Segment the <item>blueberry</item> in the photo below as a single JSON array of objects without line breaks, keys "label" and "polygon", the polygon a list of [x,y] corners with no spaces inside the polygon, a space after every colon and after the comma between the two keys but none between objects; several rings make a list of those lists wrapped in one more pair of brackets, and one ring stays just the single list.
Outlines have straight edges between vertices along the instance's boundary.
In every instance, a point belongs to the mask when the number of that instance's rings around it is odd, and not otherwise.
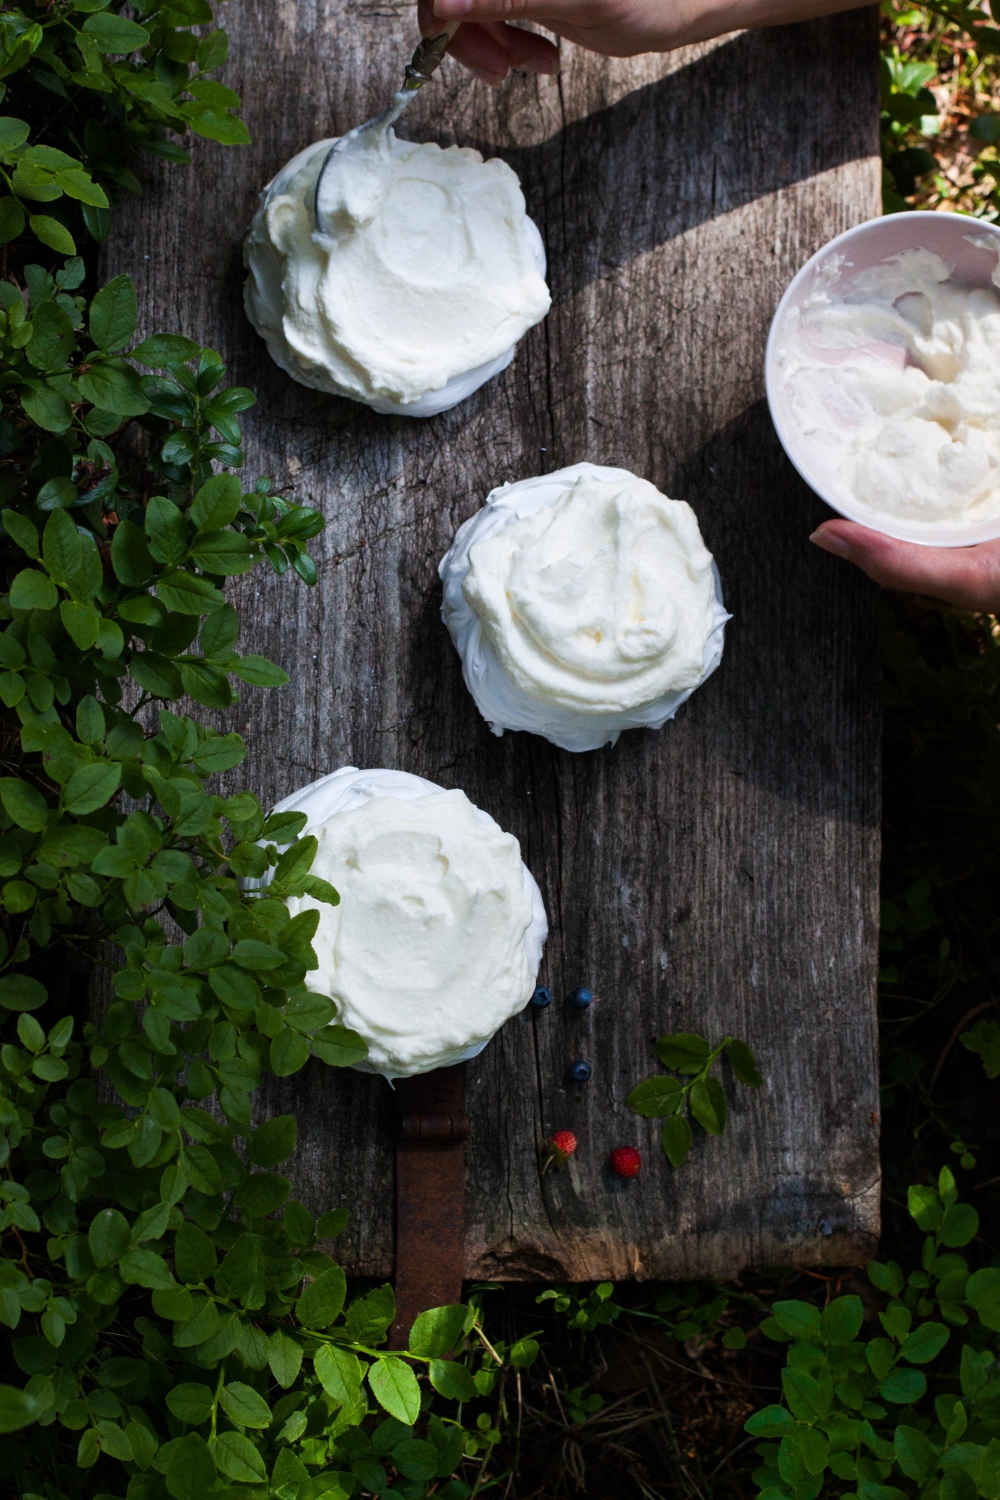
[{"label": "blueberry", "polygon": [[549,1006],[552,1002],[552,997],[551,992],[547,986],[539,985],[534,991],[531,1000],[532,1005],[538,1008],[543,1008]]},{"label": "blueberry", "polygon": [[579,986],[574,990],[570,996],[569,1002],[572,1007],[583,1009],[589,1007],[594,1001],[594,995],[591,989],[585,986]]},{"label": "blueberry", "polygon": [[592,1067],[590,1063],[585,1060],[579,1060],[571,1066],[570,1073],[573,1080],[581,1083],[589,1080],[592,1075]]}]

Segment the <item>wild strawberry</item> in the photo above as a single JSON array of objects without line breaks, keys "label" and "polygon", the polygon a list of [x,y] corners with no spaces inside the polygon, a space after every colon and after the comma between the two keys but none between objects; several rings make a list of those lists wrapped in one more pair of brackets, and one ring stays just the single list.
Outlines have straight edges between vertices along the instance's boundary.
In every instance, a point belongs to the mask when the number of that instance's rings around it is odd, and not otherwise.
[{"label": "wild strawberry", "polygon": [[568,1130],[555,1131],[546,1144],[546,1152],[543,1174],[553,1165],[559,1169],[564,1168],[569,1158],[577,1149],[577,1139],[574,1133]]},{"label": "wild strawberry", "polygon": [[641,1169],[642,1160],[640,1151],[632,1146],[615,1148],[612,1152],[610,1158],[610,1164],[614,1172],[620,1177],[628,1179],[633,1178],[638,1175]]}]

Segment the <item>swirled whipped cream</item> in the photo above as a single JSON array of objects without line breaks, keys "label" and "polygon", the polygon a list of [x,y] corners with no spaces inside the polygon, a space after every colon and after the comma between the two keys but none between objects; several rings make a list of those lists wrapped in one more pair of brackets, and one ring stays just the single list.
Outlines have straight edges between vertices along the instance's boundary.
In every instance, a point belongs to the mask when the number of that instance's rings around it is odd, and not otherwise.
[{"label": "swirled whipped cream", "polygon": [[712,556],[704,545],[693,510],[628,471],[583,463],[493,490],[483,508],[462,526],[438,570],[444,584],[442,616],[461,657],[465,682],[484,718],[498,736],[506,729],[527,729],[568,750],[584,751],[615,743],[623,728],[662,726],[721,660],[726,613]]},{"label": "swirled whipped cream", "polygon": [[248,316],[277,364],[300,383],[365,403],[379,411],[429,417],[454,405],[510,364],[517,341],[550,309],[542,241],[526,210],[517,174],[499,159],[484,160],[476,150],[401,141],[387,128],[353,134],[323,177],[320,219],[326,232],[317,228],[313,191],[333,140],[320,141],[294,157],[264,190],[245,243],[244,259],[249,273],[243,293]]},{"label": "swirled whipped cream", "polygon": [[425,1072],[474,1057],[507,1019],[523,1008],[532,994],[548,926],[537,884],[521,860],[518,841],[458,790],[445,790],[423,778],[396,771],[344,767],[280,801],[275,810],[305,812],[306,832],[319,840],[311,872],[330,882],[341,895],[338,907],[303,897],[286,900],[292,914],[317,908],[321,914],[313,945],[320,966],[306,976],[306,986],[336,1002],[339,1022],[357,1031],[369,1045],[368,1059],[357,1066],[393,1079]]},{"label": "swirled whipped cream", "polygon": [[838,269],[818,282],[815,290],[790,318],[776,356],[788,417],[799,431],[804,461],[822,477],[831,498],[851,500],[874,525],[896,518],[926,526],[930,542],[935,527],[987,520],[1000,514],[1000,294],[995,287],[972,287],[951,281],[951,267],[934,251],[919,248],[901,252],[854,276],[842,291],[837,285]]}]

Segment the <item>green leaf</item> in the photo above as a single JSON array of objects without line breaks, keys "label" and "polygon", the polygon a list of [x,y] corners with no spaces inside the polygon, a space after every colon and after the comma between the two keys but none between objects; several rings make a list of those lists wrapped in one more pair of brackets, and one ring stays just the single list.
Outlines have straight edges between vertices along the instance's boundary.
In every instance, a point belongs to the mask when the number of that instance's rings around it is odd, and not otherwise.
[{"label": "green leaf", "polygon": [[693,1141],[689,1124],[685,1116],[678,1114],[665,1119],[661,1135],[661,1143],[668,1160],[674,1168],[681,1167],[689,1152]]},{"label": "green leaf", "polygon": [[61,254],[68,255],[76,255],[76,244],[69,230],[58,220],[48,215],[29,215],[28,222],[30,228],[41,243]]},{"label": "green leaf", "polygon": [[[410,1438],[395,1444],[391,1451],[391,1459],[393,1464],[404,1477],[416,1481],[427,1481],[436,1475],[439,1462],[438,1452],[434,1445],[428,1441]],[[477,1392],[473,1383],[473,1393]]]},{"label": "green leaf", "polygon": [[162,603],[171,611],[199,616],[226,602],[222,593],[201,576],[185,571],[179,571],[169,575],[169,579],[158,581],[157,594]]},{"label": "green leaf", "polygon": [[146,535],[151,553],[158,561],[170,565],[176,565],[183,561],[187,553],[189,528],[187,520],[181,509],[166,497],[157,495],[151,498],[146,509],[145,524]]},{"label": "green leaf", "polygon": [[216,1277],[216,1289],[223,1294],[239,1300],[244,1307],[254,1311],[263,1307],[266,1299],[266,1264],[263,1249],[264,1242],[261,1237],[250,1233],[242,1233],[226,1255]]},{"label": "green leaf", "polygon": [[779,1438],[791,1430],[795,1425],[793,1417],[785,1407],[770,1405],[754,1413],[744,1424],[744,1430],[754,1436],[769,1438]]},{"label": "green leaf", "polygon": [[902,1357],[914,1364],[930,1363],[941,1351],[950,1338],[950,1330],[941,1323],[927,1322],[913,1329],[904,1340],[901,1351]]},{"label": "green leaf", "polygon": [[713,1075],[694,1083],[689,1094],[689,1108],[695,1118],[709,1134],[720,1135],[724,1132],[727,1112],[727,1102],[721,1083]]},{"label": "green leaf", "polygon": [[149,579],[153,570],[152,559],[144,532],[129,520],[119,522],[115,530],[111,546],[111,558],[116,577],[122,583],[128,586],[140,586]]},{"label": "green leaf", "polygon": [[246,127],[240,119],[234,115],[208,109],[189,116],[189,122],[195,133],[202,137],[228,145],[236,145],[249,144],[251,139]]},{"label": "green leaf", "polygon": [[[279,1385],[286,1390],[292,1386],[297,1378],[302,1364],[303,1354],[302,1346],[291,1336],[280,1329],[276,1329],[271,1334],[268,1341],[268,1363],[272,1374]],[[360,1389],[360,1372],[357,1387]]]},{"label": "green leaf", "polygon": [[63,599],[60,603],[60,617],[67,633],[80,651],[88,651],[96,644],[99,632],[100,616],[92,606],[78,603],[70,599]]},{"label": "green leaf", "polygon": [[116,14],[98,13],[89,16],[82,28],[84,34],[101,54],[128,54],[144,46],[150,40],[150,34],[143,26]]},{"label": "green leaf", "polygon": [[682,1085],[673,1077],[665,1075],[647,1079],[631,1091],[625,1101],[628,1108],[641,1116],[654,1118],[668,1116],[674,1114],[680,1106],[683,1095]]},{"label": "green leaf", "polygon": [[189,510],[190,518],[199,530],[215,530],[230,526],[242,504],[242,488],[238,479],[231,475],[215,475],[199,487]]},{"label": "green leaf", "polygon": [[9,1434],[20,1430],[38,1419],[44,1412],[46,1408],[36,1397],[23,1390],[4,1384],[0,1384],[0,1434]]},{"label": "green leaf", "polygon": [[58,594],[54,585],[45,574],[33,569],[24,569],[15,576],[10,591],[10,604],[14,610],[53,609],[58,601]]},{"label": "green leaf", "polygon": [[920,1371],[914,1369],[896,1368],[878,1387],[879,1396],[884,1400],[894,1404],[907,1405],[919,1400],[926,1392],[926,1379]]},{"label": "green leaf", "polygon": [[942,1244],[950,1248],[958,1248],[971,1242],[979,1231],[979,1216],[975,1209],[967,1203],[954,1203],[947,1208],[938,1232]]},{"label": "green leaf", "polygon": [[183,363],[201,352],[199,346],[188,339],[178,335],[157,334],[143,341],[132,352],[132,358],[142,364],[152,368],[164,368],[171,364]]},{"label": "green leaf", "polygon": [[64,809],[77,817],[91,813],[106,805],[118,788],[121,778],[121,765],[116,762],[99,761],[89,765],[80,767],[71,777],[64,791]]},{"label": "green leaf", "polygon": [[61,434],[71,425],[73,418],[72,408],[67,400],[53,387],[46,384],[37,390],[25,391],[22,395],[22,404],[26,415],[34,422],[45,430]]},{"label": "green leaf", "polygon": [[126,1282],[149,1289],[164,1289],[173,1287],[174,1279],[162,1257],[151,1250],[133,1247],[122,1256],[119,1263],[120,1273]]},{"label": "green leaf", "polygon": [[202,1500],[216,1479],[216,1465],[205,1441],[199,1434],[190,1433],[161,1447],[154,1461],[154,1467],[164,1475],[167,1488],[174,1500]]},{"label": "green leaf", "polygon": [[921,1184],[908,1187],[908,1209],[910,1214],[925,1233],[934,1231],[940,1225],[943,1215],[943,1209],[936,1190]]},{"label": "green leaf", "polygon": [[340,1315],[346,1295],[346,1280],[343,1272],[338,1265],[321,1272],[319,1276],[306,1286],[296,1303],[296,1317],[304,1327],[322,1329],[328,1327]]},{"label": "green leaf", "polygon": [[363,1378],[364,1368],[354,1353],[335,1344],[325,1346],[317,1352],[314,1358],[315,1373],[327,1394],[342,1406],[352,1407],[357,1403]]},{"label": "green leaf", "polygon": [[262,1457],[254,1445],[245,1435],[235,1432],[224,1432],[214,1442],[212,1451],[219,1471],[227,1477],[239,1482],[249,1483],[266,1480],[266,1470]]},{"label": "green leaf", "polygon": [[26,222],[25,212],[20,202],[10,195],[0,197],[0,244],[6,244],[16,239],[23,233]]},{"label": "green leaf", "polygon": [[409,1340],[409,1352],[420,1357],[440,1358],[455,1351],[464,1335],[470,1309],[464,1304],[451,1304],[430,1309],[418,1314],[412,1325]]},{"label": "green leaf", "polygon": [[679,1072],[691,1074],[700,1072],[705,1065],[711,1053],[711,1047],[704,1038],[693,1034],[681,1033],[661,1036],[657,1040],[657,1054],[660,1061],[664,1066]]},{"label": "green leaf", "polygon": [[464,1403],[477,1398],[478,1391],[471,1375],[465,1366],[460,1363],[438,1359],[432,1359],[429,1368],[429,1380],[435,1391],[444,1398]]},{"label": "green leaf", "polygon": [[130,341],[135,331],[138,320],[136,296],[131,278],[123,274],[113,279],[96,294],[91,303],[89,315],[89,331],[96,346],[104,352],[116,352],[124,348]]},{"label": "green leaf", "polygon": [[0,778],[0,799],[5,810],[18,826],[32,832],[39,832],[45,829],[48,823],[48,807],[42,795],[35,787],[15,777]]},{"label": "green leaf", "polygon": [[413,1370],[403,1360],[393,1356],[379,1358],[368,1370],[368,1383],[377,1401],[392,1416],[410,1427],[414,1424],[420,1412],[420,1390]]},{"label": "green leaf", "polygon": [[895,1429],[894,1442],[896,1461],[905,1476],[922,1484],[927,1482],[935,1473],[937,1466],[937,1452],[924,1434],[914,1427],[902,1424]]},{"label": "green leaf", "polygon": [[118,1209],[108,1208],[98,1212],[88,1229],[88,1242],[95,1266],[101,1268],[114,1264],[128,1247],[130,1242],[130,1224]]},{"label": "green leaf", "polygon": [[244,1180],[237,1189],[234,1198],[237,1208],[243,1213],[254,1218],[271,1214],[281,1207],[291,1192],[291,1184],[287,1178],[273,1172],[255,1172]]},{"label": "green leaf", "polygon": [[368,1053],[367,1044],[359,1034],[350,1029],[340,1025],[333,1025],[325,1028],[312,1038],[311,1047],[314,1055],[330,1066],[341,1067],[351,1066],[367,1057]]},{"label": "green leaf", "polygon": [[211,574],[219,576],[234,576],[249,571],[257,560],[257,555],[246,536],[242,532],[226,530],[202,534],[193,545],[190,559],[196,566]]},{"label": "green leaf", "polygon": [[784,1331],[794,1338],[809,1341],[818,1341],[820,1337],[821,1319],[819,1311],[811,1304],[796,1300],[787,1300],[774,1303],[771,1310],[773,1316]]},{"label": "green leaf", "polygon": [[288,1027],[284,1027],[273,1039],[270,1044],[269,1060],[271,1069],[277,1077],[287,1077],[300,1070],[308,1060],[310,1053],[310,1043],[308,1039]]},{"label": "green leaf", "polygon": [[168,1410],[181,1421],[189,1425],[198,1425],[210,1419],[213,1406],[213,1392],[206,1384],[188,1382],[176,1386],[168,1392],[165,1399]]},{"label": "green leaf", "polygon": [[266,1121],[254,1131],[250,1141],[249,1154],[251,1163],[265,1168],[279,1165],[291,1155],[296,1146],[298,1123],[295,1115],[281,1115]]},{"label": "green leaf", "polygon": [[823,1341],[829,1344],[840,1344],[854,1342],[862,1328],[864,1314],[863,1305],[860,1298],[855,1295],[837,1297],[825,1307],[821,1315],[820,1333]]},{"label": "green leaf", "polygon": [[727,1049],[728,1060],[734,1074],[740,1082],[750,1087],[759,1088],[763,1086],[763,1080],[758,1070],[755,1058],[750,1048],[744,1042],[733,1038],[729,1043]]},{"label": "green leaf", "polygon": [[0,978],[0,1007],[17,1012],[25,1012],[37,1010],[48,998],[47,990],[39,981],[24,974],[8,974]]},{"label": "green leaf", "polygon": [[178,1280],[187,1284],[206,1283],[216,1270],[216,1253],[212,1241],[206,1233],[193,1223],[185,1222],[179,1226],[175,1238],[175,1266]]},{"label": "green leaf", "polygon": [[138,374],[132,367],[118,360],[106,360],[91,365],[87,371],[79,376],[76,383],[81,396],[103,410],[121,416],[142,415],[148,411],[150,404],[142,389]]},{"label": "green leaf", "polygon": [[241,658],[233,670],[240,679],[251,685],[273,687],[285,685],[289,680],[288,674],[280,667],[262,656],[250,654]]},{"label": "green leaf", "polygon": [[793,1368],[786,1368],[780,1373],[785,1398],[792,1413],[799,1421],[811,1423],[827,1415],[830,1402],[824,1395],[818,1381],[804,1370]]},{"label": "green leaf", "polygon": [[49,372],[63,370],[75,346],[75,335],[72,322],[65,309],[55,302],[47,302],[42,305],[34,316],[31,327],[31,338],[26,349],[26,355],[31,364],[42,371]]},{"label": "green leaf", "polygon": [[241,1382],[232,1382],[225,1385],[220,1396],[220,1404],[229,1417],[235,1422],[244,1427],[265,1428],[271,1424],[272,1414],[269,1406],[253,1388]]}]

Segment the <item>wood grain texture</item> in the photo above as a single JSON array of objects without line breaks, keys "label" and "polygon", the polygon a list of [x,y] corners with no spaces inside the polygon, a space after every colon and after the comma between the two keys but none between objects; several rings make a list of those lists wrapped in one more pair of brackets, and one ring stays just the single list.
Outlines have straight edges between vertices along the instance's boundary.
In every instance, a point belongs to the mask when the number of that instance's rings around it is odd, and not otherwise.
[{"label": "wood grain texture", "polygon": [[[726,1277],[749,1265],[849,1263],[872,1253],[878,1225],[876,1043],[874,1019],[879,741],[874,593],[861,577],[806,542],[823,510],[784,460],[762,401],[765,332],[781,291],[804,260],[831,236],[879,211],[876,20],[872,11],[734,38],[660,59],[602,60],[565,45],[560,79],[516,78],[493,94],[449,62],[406,117],[410,137],[473,145],[514,165],[548,248],[553,307],[505,373],[457,409],[434,420],[390,419],[298,387],[273,366],[242,313],[240,243],[262,185],[293,152],[372,115],[388,97],[415,37],[412,9],[404,0],[244,0],[228,8],[233,50],[224,78],[242,93],[254,145],[242,151],[199,145],[196,171],[163,167],[108,254],[109,272],[136,267],[144,332],[174,328],[217,346],[260,403],[247,416],[247,475],[268,472],[326,515],[314,592],[255,574],[236,588],[249,648],[283,661],[294,677],[282,692],[248,692],[228,723],[247,734],[251,753],[238,781],[273,799],[342,764],[398,767],[462,789],[516,835],[545,896],[552,929],[542,973],[558,1001],[514,1019],[468,1071],[467,1272],[471,1278]],[[524,733],[493,738],[463,689],[458,660],[439,618],[438,559],[493,486],[584,459],[627,467],[693,504],[720,567],[732,620],[722,667],[663,732],[628,732],[614,749],[574,757]],[[392,1268],[392,1102],[382,1081],[315,1066],[263,1090],[262,1109],[299,1112],[298,1194],[315,1209],[349,1204],[355,1217],[339,1248],[350,1271],[385,1276]],[[658,1150],[656,1125],[628,1113],[624,1095],[654,1069],[653,1036],[681,1029],[748,1039],[767,1078],[757,1095],[727,1082],[733,1112],[724,1140],[699,1139],[684,1170],[674,1174]],[[573,1128],[581,1144],[566,1173],[539,1176],[539,1144],[556,1128]],[[644,1174],[628,1184],[608,1174],[609,1149],[627,1142],[644,1149]],[[590,1012],[571,1012],[561,998],[581,982],[601,996]],[[591,1084],[570,1085],[566,1070],[580,1056],[595,1065]]]}]

